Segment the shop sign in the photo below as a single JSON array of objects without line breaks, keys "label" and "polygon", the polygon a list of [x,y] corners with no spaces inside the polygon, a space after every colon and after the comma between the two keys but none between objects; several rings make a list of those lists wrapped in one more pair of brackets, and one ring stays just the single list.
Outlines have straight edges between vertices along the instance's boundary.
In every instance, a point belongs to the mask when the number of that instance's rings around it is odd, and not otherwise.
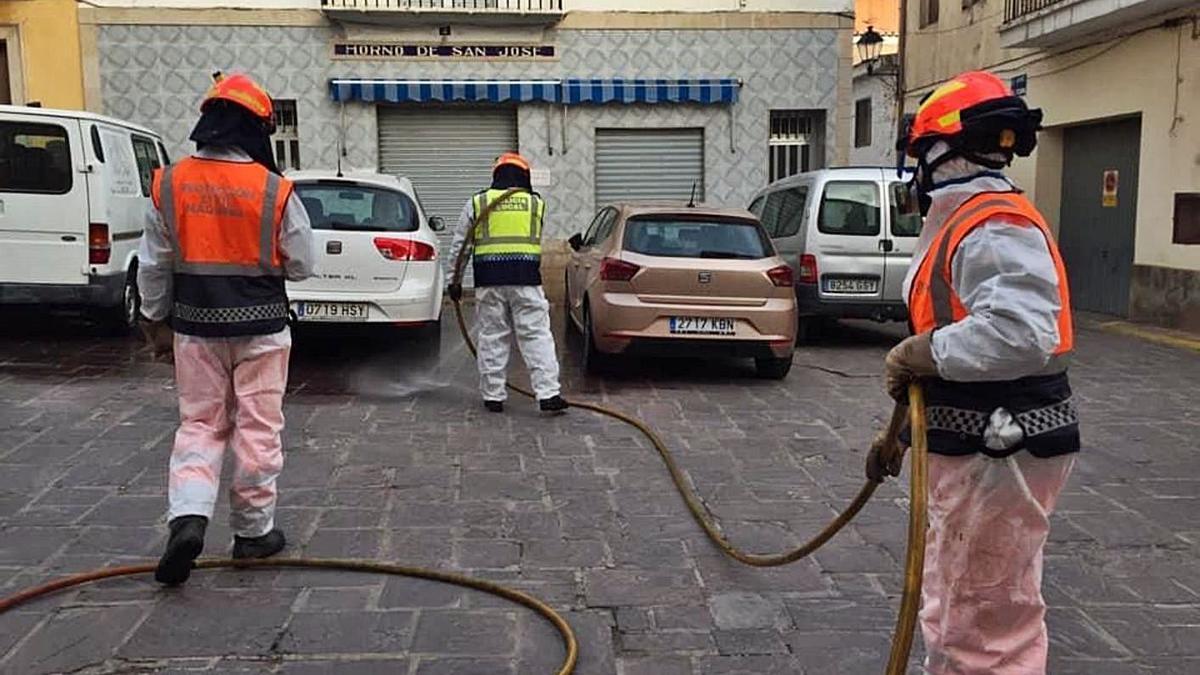
[{"label": "shop sign", "polygon": [[472,60],[477,61],[500,60],[554,60],[557,55],[555,45],[527,45],[511,44],[503,45],[469,44],[454,45],[444,44],[417,44],[366,42],[335,42],[333,46],[333,59],[397,60]]},{"label": "shop sign", "polygon": [[1107,208],[1112,208],[1117,207],[1118,203],[1119,173],[1117,169],[1104,170],[1103,177],[1102,207]]}]

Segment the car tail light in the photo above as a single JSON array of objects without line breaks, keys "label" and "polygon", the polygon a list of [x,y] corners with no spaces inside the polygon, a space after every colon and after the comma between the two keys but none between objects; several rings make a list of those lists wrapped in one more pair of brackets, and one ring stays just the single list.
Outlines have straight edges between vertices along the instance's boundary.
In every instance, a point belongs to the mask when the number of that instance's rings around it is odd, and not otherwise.
[{"label": "car tail light", "polygon": [[399,261],[431,261],[436,259],[437,251],[435,247],[427,243],[409,239],[378,237],[374,239],[375,246],[385,259]]},{"label": "car tail light", "polygon": [[809,254],[805,254],[800,257],[799,266],[799,283],[806,284],[818,284],[819,275],[816,256]]},{"label": "car tail light", "polygon": [[629,281],[641,270],[640,266],[614,258],[606,257],[601,262],[599,275],[602,281]]},{"label": "car tail light", "polygon": [[767,271],[767,275],[775,287],[792,287],[794,284],[794,275],[790,266],[786,265],[781,265]]},{"label": "car tail light", "polygon": [[93,223],[89,225],[89,234],[88,238],[89,246],[89,263],[96,265],[104,265],[110,263],[111,253],[111,242],[108,225],[101,223]]}]

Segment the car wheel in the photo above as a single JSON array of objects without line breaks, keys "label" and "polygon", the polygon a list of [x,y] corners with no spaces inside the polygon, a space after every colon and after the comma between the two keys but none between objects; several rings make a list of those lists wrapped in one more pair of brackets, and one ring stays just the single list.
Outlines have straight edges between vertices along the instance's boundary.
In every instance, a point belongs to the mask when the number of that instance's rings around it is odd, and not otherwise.
[{"label": "car wheel", "polygon": [[792,359],[790,356],[785,358],[759,358],[755,360],[756,370],[756,374],[759,378],[764,379],[782,380],[787,376],[792,367]]},{"label": "car wheel", "polygon": [[583,363],[585,372],[593,374],[600,374],[604,372],[609,364],[609,356],[599,351],[596,347],[594,339],[594,326],[589,305],[585,303],[583,309],[584,324],[583,329]]},{"label": "car wheel", "polygon": [[816,341],[821,335],[826,323],[824,317],[814,316],[802,316],[797,319],[796,342],[799,344],[807,344]]},{"label": "car wheel", "polygon": [[121,300],[119,304],[113,307],[103,310],[100,319],[106,333],[115,336],[124,336],[130,334],[137,325],[140,315],[140,295],[137,283],[137,264],[135,260],[128,270],[122,290]]},{"label": "car wheel", "polygon": [[429,357],[440,357],[442,338],[442,321],[440,315],[438,319],[426,325],[421,328],[420,343],[420,349],[422,354]]}]

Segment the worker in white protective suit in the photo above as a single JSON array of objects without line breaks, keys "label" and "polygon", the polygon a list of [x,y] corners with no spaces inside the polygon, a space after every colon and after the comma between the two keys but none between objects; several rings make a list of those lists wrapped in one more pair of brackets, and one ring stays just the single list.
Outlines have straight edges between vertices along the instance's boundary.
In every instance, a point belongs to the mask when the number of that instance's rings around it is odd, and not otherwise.
[{"label": "worker in white protective suit", "polygon": [[[1031,109],[990,73],[970,72],[957,77],[925,98],[900,143],[917,164],[912,193],[926,219],[904,287],[914,334],[888,353],[886,367],[888,393],[904,404],[908,383],[918,379],[926,391],[929,451],[929,517],[920,619],[927,652],[926,671],[935,675],[1038,675],[1046,672],[1048,641],[1042,592],[1043,550],[1049,531],[1049,517],[1068,478],[1081,441],[1066,366],[1074,341],[1067,277],[1057,245],[1041,214],[1001,172],[1016,156],[1028,156],[1034,149],[1042,111]],[[877,439],[868,460],[867,474],[875,479],[898,472],[903,446]]]},{"label": "worker in white protective suit", "polygon": [[[530,164],[518,153],[505,153],[494,163],[492,187],[473,196],[464,207],[454,232],[450,261],[456,261],[464,245],[473,247],[473,266],[477,312],[477,358],[482,396],[486,410],[498,413],[503,411],[506,398],[506,373],[513,332],[530,373],[531,381],[541,411],[560,414],[569,406],[560,394],[558,359],[550,326],[549,305],[542,287],[541,271],[541,237],[545,211],[544,200],[531,188]],[[448,288],[451,298],[458,302],[462,296],[461,280],[454,279],[455,270],[451,269]]]},{"label": "worker in white protective suit", "polygon": [[231,445],[236,463],[230,488],[233,558],[264,558],[280,552],[285,546],[285,534],[275,526],[276,480],[282,469],[283,403],[291,344],[285,281],[310,277],[314,258],[310,221],[290,182],[280,176],[271,152],[272,104],[266,92],[243,74],[218,79],[202,104],[202,115],[190,138],[198,144],[195,155],[156,172],[151,186],[155,210],[150,213],[140,249],[138,278],[144,331],[155,353],[174,358],[181,419],[169,465],[169,539],[155,574],[157,581],[171,586],[185,582],[203,547],[206,526],[214,511],[224,454]]}]

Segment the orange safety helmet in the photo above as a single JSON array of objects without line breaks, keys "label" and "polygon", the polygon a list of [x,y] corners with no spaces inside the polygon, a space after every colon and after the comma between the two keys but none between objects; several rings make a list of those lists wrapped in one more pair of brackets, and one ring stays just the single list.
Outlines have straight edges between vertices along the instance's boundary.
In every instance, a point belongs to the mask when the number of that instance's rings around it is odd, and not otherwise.
[{"label": "orange safety helmet", "polygon": [[945,141],[953,148],[973,159],[980,156],[999,153],[1011,160],[1012,156],[1028,156],[1036,146],[1036,132],[1041,129],[1042,113],[1040,109],[1030,109],[1022,98],[1015,96],[1009,87],[995,75],[983,70],[962,73],[936,89],[922,100],[916,114],[909,119],[906,132],[898,144],[909,157],[920,158],[936,141]]},{"label": "orange safety helmet", "polygon": [[202,112],[212,103],[219,100],[229,101],[243,107],[266,125],[269,133],[274,133],[275,126],[272,100],[266,91],[251,78],[244,74],[224,75],[218,72],[213,75],[214,82],[201,104]]},{"label": "orange safety helmet", "polygon": [[493,166],[493,172],[503,166],[508,165],[514,166],[526,172],[531,172],[531,167],[528,161],[521,155],[515,152],[506,152],[498,157]]}]

